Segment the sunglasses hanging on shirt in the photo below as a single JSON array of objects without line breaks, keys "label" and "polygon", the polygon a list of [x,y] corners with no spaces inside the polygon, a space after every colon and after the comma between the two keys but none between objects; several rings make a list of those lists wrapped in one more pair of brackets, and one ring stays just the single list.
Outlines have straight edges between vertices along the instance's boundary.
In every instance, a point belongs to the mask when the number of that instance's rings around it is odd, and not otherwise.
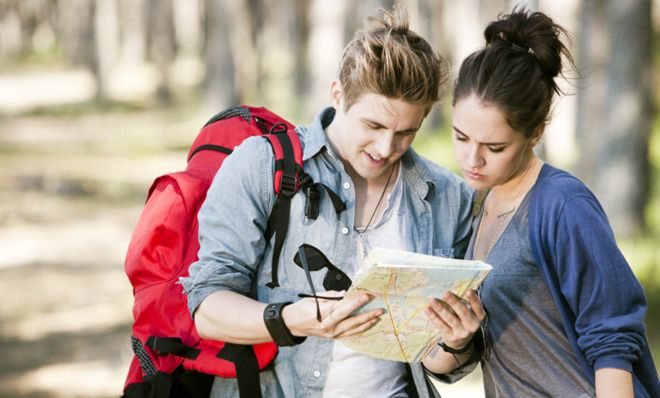
[{"label": "sunglasses hanging on shirt", "polygon": [[321,323],[320,307],[318,301],[319,299],[330,300],[340,300],[344,297],[336,297],[320,296],[316,294],[316,290],[313,284],[311,276],[311,271],[319,271],[327,267],[328,270],[323,280],[323,286],[326,291],[332,290],[337,291],[347,290],[353,281],[342,271],[329,261],[325,255],[318,249],[312,245],[302,244],[299,248],[297,253],[294,258],[294,263],[304,269],[311,291],[311,295],[302,293],[297,296],[302,297],[312,297],[315,299],[317,308],[317,320]]}]

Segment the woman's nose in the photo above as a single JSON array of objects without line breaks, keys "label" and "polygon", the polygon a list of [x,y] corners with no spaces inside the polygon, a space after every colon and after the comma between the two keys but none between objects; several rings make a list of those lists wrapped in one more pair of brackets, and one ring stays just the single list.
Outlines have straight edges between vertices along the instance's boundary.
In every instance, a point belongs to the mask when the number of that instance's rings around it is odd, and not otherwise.
[{"label": "woman's nose", "polygon": [[485,163],[484,159],[481,153],[480,147],[477,145],[470,145],[467,152],[467,166],[471,168],[477,168],[483,166]]}]

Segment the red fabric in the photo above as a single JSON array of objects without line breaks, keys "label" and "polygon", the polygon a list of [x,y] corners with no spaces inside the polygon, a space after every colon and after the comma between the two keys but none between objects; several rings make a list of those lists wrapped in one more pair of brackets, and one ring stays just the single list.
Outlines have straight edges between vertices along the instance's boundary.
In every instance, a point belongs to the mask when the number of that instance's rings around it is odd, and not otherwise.
[{"label": "red fabric", "polygon": [[[188,275],[188,266],[196,260],[199,248],[197,214],[215,174],[227,155],[219,152],[206,150],[194,154],[185,171],[167,174],[157,178],[152,185],[144,209],[132,235],[125,261],[125,271],[133,287],[134,298],[132,334],[144,345],[149,336],[180,338],[184,344],[201,350],[201,354],[194,361],[173,355],[158,355],[149,348],[144,348],[158,371],[171,373],[182,363],[187,370],[195,370],[224,377],[236,377],[234,363],[215,357],[225,343],[200,339],[188,310],[186,298],[177,282],[180,277]],[[200,145],[211,144],[232,149],[246,138],[253,135],[262,135],[253,118],[249,123],[240,117],[233,117],[215,122],[203,128],[195,140],[190,153]],[[278,122],[283,122],[291,129],[296,161],[302,166],[301,146],[292,125],[264,108],[248,108],[252,114],[266,122],[268,128]],[[257,360],[261,369],[270,363],[278,352],[275,343],[255,344]],[[144,374],[135,356],[130,367],[125,386],[143,381]],[[282,153],[277,144],[273,151]]]}]

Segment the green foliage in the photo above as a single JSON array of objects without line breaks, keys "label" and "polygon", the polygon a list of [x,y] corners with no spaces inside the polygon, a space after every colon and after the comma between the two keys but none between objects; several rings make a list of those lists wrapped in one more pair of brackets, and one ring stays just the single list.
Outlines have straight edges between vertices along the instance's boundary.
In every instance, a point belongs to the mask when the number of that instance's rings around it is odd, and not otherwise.
[{"label": "green foliage", "polygon": [[[435,130],[428,128],[428,121],[423,124],[412,146],[415,151],[421,155],[457,173],[459,169],[456,163],[452,144],[450,126],[447,122]],[[447,114],[448,110],[443,108],[442,113]],[[443,120],[451,120],[447,117],[444,117]]]}]

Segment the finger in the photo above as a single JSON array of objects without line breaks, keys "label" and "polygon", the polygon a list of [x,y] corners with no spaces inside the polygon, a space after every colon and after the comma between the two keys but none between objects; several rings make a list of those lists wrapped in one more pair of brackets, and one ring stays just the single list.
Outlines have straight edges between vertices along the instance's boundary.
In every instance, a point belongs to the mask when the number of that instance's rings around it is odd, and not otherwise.
[{"label": "finger", "polygon": [[344,319],[337,322],[333,327],[333,337],[347,332],[362,325],[380,317],[385,311],[381,308],[363,312],[356,315],[350,316]]},{"label": "finger", "polygon": [[348,317],[359,308],[371,300],[371,296],[365,293],[357,293],[344,296],[342,300],[338,302],[328,302],[325,307],[327,312],[324,317],[322,323],[322,327],[326,329],[334,329],[334,325]]},{"label": "finger", "polygon": [[461,299],[457,296],[450,292],[445,292],[442,298],[445,303],[450,307],[453,312],[459,319],[462,322],[468,321],[472,319],[474,315],[473,313],[467,305],[467,302]]},{"label": "finger", "polygon": [[[321,296],[318,300],[321,315],[322,319],[326,319],[332,313],[342,300],[339,301],[335,300],[329,300],[322,298],[323,297],[337,297],[342,299],[346,297],[346,290],[338,291],[330,290],[318,294],[318,296]],[[304,300],[314,301],[314,298],[305,298]]]},{"label": "finger", "polygon": [[330,290],[328,291],[326,291],[318,293],[319,296],[332,297],[341,297],[345,296],[346,292],[345,290],[340,291]]},{"label": "finger", "polygon": [[[443,298],[457,317],[463,327],[473,333],[480,325],[483,318],[479,318],[473,309],[470,300],[470,290],[466,295],[466,299],[464,300],[452,293],[447,292],[443,296]],[[475,305],[479,307],[478,299]]]},{"label": "finger", "polygon": [[436,298],[432,298],[429,302],[430,307],[436,314],[444,322],[450,326],[456,325],[460,325],[460,320],[454,312],[450,305],[446,303],[442,300]]},{"label": "finger", "polygon": [[[380,316],[385,312],[380,310],[380,313],[376,312],[377,316],[372,318],[367,318],[367,320],[363,322],[354,322],[353,318],[348,318],[340,323],[337,327],[337,335],[335,335],[335,338],[339,338],[353,336],[361,333],[373,327],[380,321]],[[350,322],[350,326],[343,324]]]},{"label": "finger", "polygon": [[427,317],[436,328],[443,334],[447,334],[452,332],[452,328],[440,317],[438,316],[437,312],[430,307],[426,307],[424,311]]},{"label": "finger", "polygon": [[482,320],[485,319],[486,313],[480,298],[478,294],[474,290],[470,289],[466,297],[470,306],[472,310],[480,321],[484,321]]}]

